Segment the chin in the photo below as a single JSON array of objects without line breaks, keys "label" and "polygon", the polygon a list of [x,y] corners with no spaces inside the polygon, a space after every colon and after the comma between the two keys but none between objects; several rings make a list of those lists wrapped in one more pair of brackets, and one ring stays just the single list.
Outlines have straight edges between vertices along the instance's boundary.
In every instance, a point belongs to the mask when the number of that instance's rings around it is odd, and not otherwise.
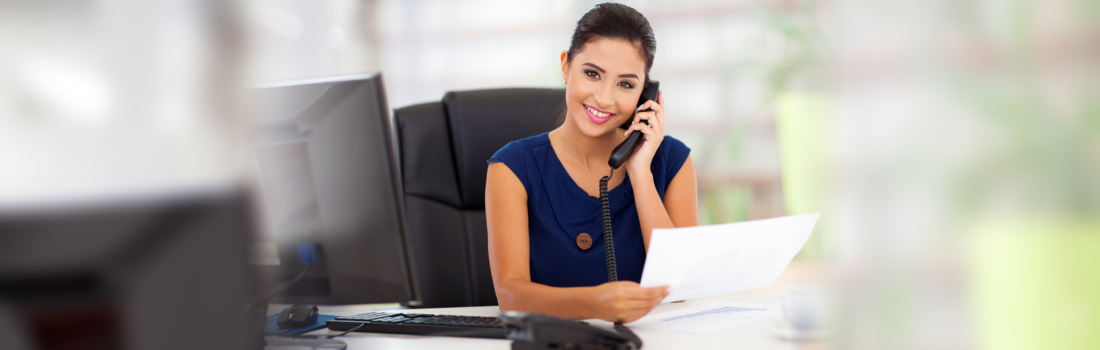
[{"label": "chin", "polygon": [[595,124],[588,119],[587,115],[581,116],[583,117],[573,118],[572,121],[583,135],[593,138],[597,138],[602,137],[613,130],[608,129],[609,124],[613,123],[610,121],[603,124]]}]

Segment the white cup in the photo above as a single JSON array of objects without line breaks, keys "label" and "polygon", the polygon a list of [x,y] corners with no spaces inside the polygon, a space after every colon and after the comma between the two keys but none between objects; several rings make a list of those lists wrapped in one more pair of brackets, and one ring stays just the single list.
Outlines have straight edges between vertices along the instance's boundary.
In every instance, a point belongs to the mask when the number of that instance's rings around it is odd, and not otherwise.
[{"label": "white cup", "polygon": [[776,309],[776,318],[793,332],[802,333],[819,333],[830,332],[834,329],[839,292],[835,288],[826,286],[804,286],[785,289],[780,292],[780,300]]}]

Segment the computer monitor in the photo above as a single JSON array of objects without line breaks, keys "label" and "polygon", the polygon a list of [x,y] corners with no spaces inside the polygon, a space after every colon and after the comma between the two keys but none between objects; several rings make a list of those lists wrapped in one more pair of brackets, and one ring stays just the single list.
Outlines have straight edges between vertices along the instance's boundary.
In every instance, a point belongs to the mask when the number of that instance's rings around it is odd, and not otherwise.
[{"label": "computer monitor", "polygon": [[417,294],[405,234],[404,213],[391,122],[381,74],[262,84],[250,89],[247,97],[255,114],[252,120],[252,162],[259,185],[260,233],[250,260],[270,286],[293,278],[306,268],[295,248],[302,243],[315,243],[319,258],[302,279],[274,298],[275,302],[334,305],[342,304],[395,303],[415,304]]}]

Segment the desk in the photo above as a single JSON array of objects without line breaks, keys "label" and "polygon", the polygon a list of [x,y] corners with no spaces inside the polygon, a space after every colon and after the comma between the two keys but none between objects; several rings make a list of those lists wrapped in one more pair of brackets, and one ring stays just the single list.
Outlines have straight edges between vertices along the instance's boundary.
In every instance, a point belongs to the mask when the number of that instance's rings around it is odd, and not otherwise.
[{"label": "desk", "polygon": [[[642,339],[646,350],[679,349],[821,349],[830,348],[826,343],[804,343],[785,341],[774,336],[770,329],[771,321],[763,321],[711,333],[699,334],[670,332],[646,329],[632,329]],[[367,349],[510,349],[511,341],[505,340],[447,337],[432,337],[352,332],[346,336],[337,338],[347,343],[349,350]],[[728,301],[758,303],[774,303],[778,301],[778,294],[759,294],[755,295],[723,295],[696,299],[684,302],[659,305],[653,312],[658,313],[699,305],[715,301]],[[415,309],[416,313],[481,316],[499,316],[499,308],[495,306],[473,307],[424,309]],[[320,313],[341,316],[346,316],[371,311],[362,307],[351,306],[343,307],[322,307]],[[587,320],[590,324],[611,329],[611,323],[600,320]],[[343,332],[328,331],[327,329],[307,333],[311,335],[336,335]]]}]

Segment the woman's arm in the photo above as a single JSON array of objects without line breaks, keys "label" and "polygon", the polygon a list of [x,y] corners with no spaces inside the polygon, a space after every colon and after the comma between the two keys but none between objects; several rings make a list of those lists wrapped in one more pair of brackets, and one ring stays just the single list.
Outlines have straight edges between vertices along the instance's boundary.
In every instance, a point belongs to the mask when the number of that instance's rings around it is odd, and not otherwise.
[{"label": "woman's arm", "polygon": [[648,172],[631,173],[631,182],[634,192],[645,249],[648,250],[652,229],[659,228],[698,226],[697,195],[695,172],[690,154],[680,169],[669,184],[666,190],[663,203],[656,189],[652,174]]},{"label": "woman's arm", "polygon": [[519,179],[504,163],[494,162],[489,165],[486,186],[486,214],[488,230],[489,259],[496,293],[501,311],[520,311],[538,313],[573,319],[599,318],[610,321],[630,322],[643,316],[660,302],[667,294],[667,287],[651,288],[642,288],[633,282],[626,281],[614,282],[592,287],[558,288],[531,282],[529,261],[528,214],[526,191]]},{"label": "woman's arm", "polygon": [[[626,166],[634,192],[645,249],[648,251],[652,230],[656,228],[664,228],[694,226],[698,225],[696,181],[692,158],[688,156],[678,172],[670,182],[665,194],[663,203],[657,192],[651,171],[651,163],[664,137],[664,94],[662,90],[658,95],[657,101],[648,101],[638,107],[642,112],[635,113],[634,122],[623,134],[634,131],[643,132],[645,142],[628,160]],[[648,124],[639,122],[645,120]]]}]

